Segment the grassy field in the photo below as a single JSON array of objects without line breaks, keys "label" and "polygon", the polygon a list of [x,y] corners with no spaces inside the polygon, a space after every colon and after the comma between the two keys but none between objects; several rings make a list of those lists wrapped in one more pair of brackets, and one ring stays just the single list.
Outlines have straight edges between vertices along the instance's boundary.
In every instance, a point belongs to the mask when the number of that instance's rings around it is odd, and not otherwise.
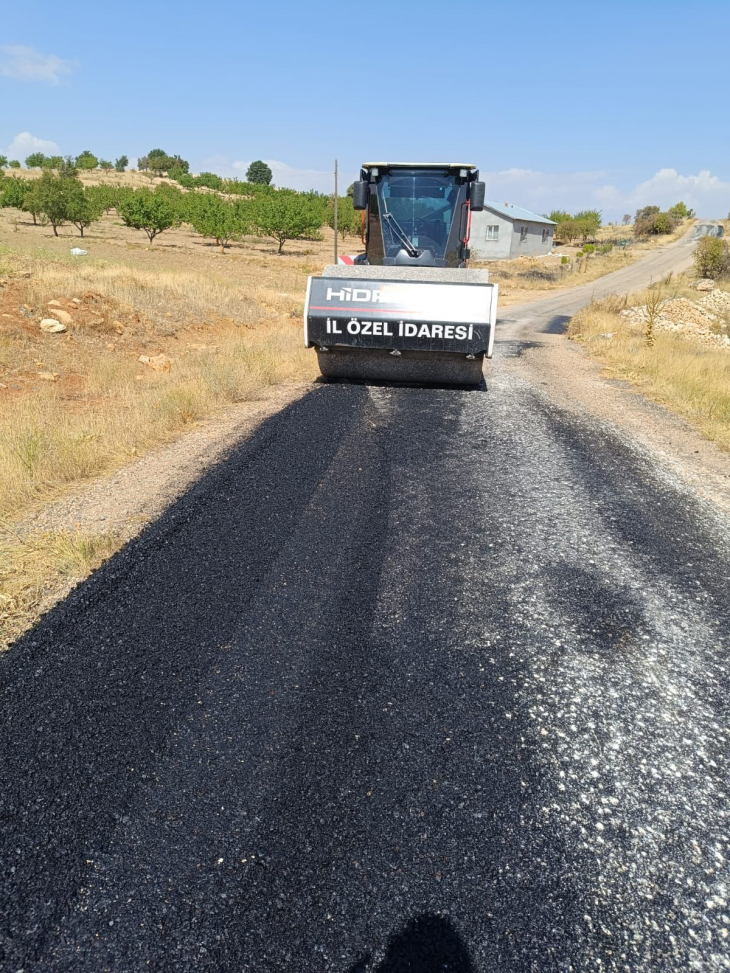
[{"label": "grassy field", "polygon": [[[624,299],[610,298],[592,304],[577,314],[570,323],[568,336],[581,342],[590,355],[603,363],[605,375],[629,381],[650,398],[679,413],[725,450],[730,449],[730,351],[725,348],[706,344],[679,334],[655,331],[651,345],[647,340],[646,325],[629,322],[620,312],[627,305]],[[681,277],[659,285],[661,298],[686,297],[696,300],[699,295],[691,289],[687,278]],[[629,304],[645,307],[651,291],[631,296]],[[719,321],[717,327],[727,333],[730,322]],[[730,292],[730,283],[721,287]]]}]

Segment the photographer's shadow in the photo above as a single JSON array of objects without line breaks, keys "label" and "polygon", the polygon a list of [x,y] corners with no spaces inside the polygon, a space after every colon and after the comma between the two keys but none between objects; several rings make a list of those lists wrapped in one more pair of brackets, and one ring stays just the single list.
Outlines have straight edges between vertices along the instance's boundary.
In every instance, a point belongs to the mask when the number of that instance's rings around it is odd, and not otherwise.
[{"label": "photographer's shadow", "polygon": [[433,914],[424,914],[409,921],[403,930],[390,937],[385,956],[375,967],[371,967],[371,955],[367,954],[357,961],[347,973],[474,973],[474,969],[466,946],[449,918]]}]

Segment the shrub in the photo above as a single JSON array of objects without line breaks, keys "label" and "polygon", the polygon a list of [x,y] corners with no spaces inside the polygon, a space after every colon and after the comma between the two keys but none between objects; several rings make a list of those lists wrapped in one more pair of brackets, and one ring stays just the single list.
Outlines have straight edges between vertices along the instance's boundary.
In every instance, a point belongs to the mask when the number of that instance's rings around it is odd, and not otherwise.
[{"label": "shrub", "polygon": [[123,221],[128,226],[145,231],[150,241],[165,230],[180,224],[181,220],[178,206],[172,196],[166,192],[153,191],[147,188],[143,188],[124,195],[119,201],[118,210]]},{"label": "shrub", "polygon": [[637,213],[634,225],[634,231],[637,236],[659,235],[671,233],[676,227],[678,221],[667,212],[661,212],[653,207],[646,207],[653,211],[642,216]]},{"label": "shrub", "polygon": [[310,238],[318,233],[324,221],[324,212],[321,199],[316,197],[287,190],[279,190],[268,194],[260,196],[256,199],[253,207],[252,222],[260,232],[275,239],[279,244],[278,253],[282,253],[284,244],[287,240]]},{"label": "shrub", "polygon": [[114,166],[115,170],[120,173],[125,171],[129,163],[128,157],[126,155],[122,155],[115,161]]},{"label": "shrub", "polygon": [[42,168],[45,157],[44,153],[40,152],[33,152],[25,160],[26,168]]},{"label": "shrub", "polygon": [[562,266],[568,265],[569,263],[569,258],[566,256],[562,256],[560,262]]},{"label": "shrub", "polygon": [[589,243],[585,243],[582,249],[582,254],[592,254],[596,252],[596,245]]},{"label": "shrub", "polygon": [[727,273],[730,268],[730,254],[727,243],[719,237],[705,236],[698,241],[694,254],[695,269],[699,277],[716,279]]},{"label": "shrub", "polygon": [[8,160],[6,156],[4,155],[0,155],[0,168],[5,169],[3,168],[7,168],[8,164]]},{"label": "shrub", "polygon": [[77,168],[85,170],[91,170],[96,169],[99,165],[99,159],[88,150],[84,150],[76,159],[76,164]]},{"label": "shrub", "polygon": [[248,182],[256,184],[261,184],[270,185],[272,180],[272,172],[269,166],[261,160],[256,160],[249,165],[246,175]]},{"label": "shrub", "polygon": [[597,248],[597,252],[604,255],[609,253],[613,250],[614,244],[610,241],[601,245]]}]

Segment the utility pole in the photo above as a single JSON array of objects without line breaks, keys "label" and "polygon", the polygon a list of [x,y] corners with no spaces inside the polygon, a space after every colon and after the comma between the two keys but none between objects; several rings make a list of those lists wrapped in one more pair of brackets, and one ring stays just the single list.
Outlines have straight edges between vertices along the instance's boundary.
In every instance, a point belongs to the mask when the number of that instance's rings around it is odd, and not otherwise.
[{"label": "utility pole", "polygon": [[338,262],[338,162],[336,158],[335,162],[334,175],[334,260],[335,266]]}]

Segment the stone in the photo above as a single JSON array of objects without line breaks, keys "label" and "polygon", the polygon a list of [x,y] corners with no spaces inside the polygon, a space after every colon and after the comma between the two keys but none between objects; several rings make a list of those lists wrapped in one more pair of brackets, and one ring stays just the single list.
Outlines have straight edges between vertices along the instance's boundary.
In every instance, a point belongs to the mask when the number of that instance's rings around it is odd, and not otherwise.
[{"label": "stone", "polygon": [[73,318],[71,314],[67,311],[55,308],[54,308],[52,312],[52,317],[59,321],[67,326],[73,324]]},{"label": "stone", "polygon": [[162,353],[154,356],[140,355],[137,360],[156,371],[165,372],[171,371],[172,359]]},{"label": "stone", "polygon": [[710,278],[704,278],[698,280],[692,285],[695,290],[702,291],[710,291],[714,290],[716,285],[714,280]]},{"label": "stone", "polygon": [[66,325],[59,321],[53,318],[47,318],[40,321],[40,330],[46,333],[61,333],[66,331]]},{"label": "stone", "polygon": [[47,303],[47,307],[56,308],[58,308],[63,307],[62,303],[57,300],[53,299],[55,300],[52,300]]}]

